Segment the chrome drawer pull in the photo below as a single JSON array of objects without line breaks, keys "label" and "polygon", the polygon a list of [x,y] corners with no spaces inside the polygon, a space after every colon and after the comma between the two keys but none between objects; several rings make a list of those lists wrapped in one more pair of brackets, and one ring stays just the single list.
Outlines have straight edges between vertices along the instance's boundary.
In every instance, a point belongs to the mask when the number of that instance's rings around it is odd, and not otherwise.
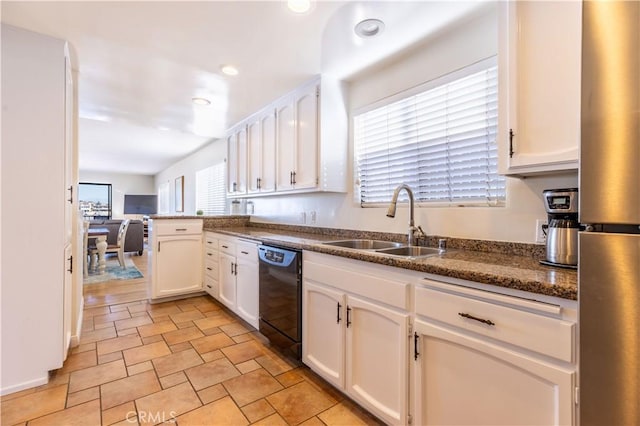
[{"label": "chrome drawer pull", "polygon": [[187,228],[177,228],[174,230],[179,231],[187,231]]},{"label": "chrome drawer pull", "polygon": [[490,320],[479,318],[466,313],[458,313],[458,315],[462,317],[480,322],[491,326],[495,326],[495,323]]}]

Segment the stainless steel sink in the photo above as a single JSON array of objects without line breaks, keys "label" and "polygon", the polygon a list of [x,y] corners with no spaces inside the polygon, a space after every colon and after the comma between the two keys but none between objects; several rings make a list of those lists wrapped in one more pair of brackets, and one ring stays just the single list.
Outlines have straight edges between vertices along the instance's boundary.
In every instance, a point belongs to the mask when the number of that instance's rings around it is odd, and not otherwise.
[{"label": "stainless steel sink", "polygon": [[361,239],[354,239],[350,240],[345,240],[324,242],[321,244],[339,247],[363,250],[374,250],[396,248],[400,248],[404,245],[402,243],[386,241],[375,240]]},{"label": "stainless steel sink", "polygon": [[423,257],[437,255],[442,253],[438,248],[425,247],[419,246],[404,246],[400,247],[377,250],[378,253],[398,256],[409,257]]}]

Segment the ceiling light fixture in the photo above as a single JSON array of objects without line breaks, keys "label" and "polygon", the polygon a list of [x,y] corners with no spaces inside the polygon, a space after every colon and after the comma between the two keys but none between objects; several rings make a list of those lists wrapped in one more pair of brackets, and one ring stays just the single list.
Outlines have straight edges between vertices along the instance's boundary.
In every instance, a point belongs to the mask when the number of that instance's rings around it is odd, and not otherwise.
[{"label": "ceiling light fixture", "polygon": [[192,101],[195,105],[206,106],[210,105],[211,103],[211,101],[205,98],[199,97],[194,97],[193,96]]},{"label": "ceiling light fixture", "polygon": [[288,0],[287,3],[289,10],[290,10],[295,13],[302,14],[308,12],[311,8],[311,1],[309,0]]},{"label": "ceiling light fixture", "polygon": [[365,19],[357,24],[354,29],[355,33],[360,37],[364,38],[368,38],[373,37],[383,32],[385,28],[384,22],[378,19]]},{"label": "ceiling light fixture", "polygon": [[221,68],[221,72],[225,74],[230,76],[234,76],[238,75],[239,72],[238,69],[231,65],[223,65]]}]

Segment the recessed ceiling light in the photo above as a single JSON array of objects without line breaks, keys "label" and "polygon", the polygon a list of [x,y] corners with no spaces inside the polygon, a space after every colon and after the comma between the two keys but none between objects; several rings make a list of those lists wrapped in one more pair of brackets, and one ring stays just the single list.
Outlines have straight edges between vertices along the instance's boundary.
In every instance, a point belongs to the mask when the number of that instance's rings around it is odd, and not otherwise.
[{"label": "recessed ceiling light", "polygon": [[198,97],[193,97],[192,100],[192,102],[196,105],[206,106],[211,104],[211,101],[207,100],[209,99]]},{"label": "recessed ceiling light", "polygon": [[359,36],[363,38],[368,38],[373,37],[379,34],[384,31],[385,27],[384,22],[378,19],[365,19],[357,24],[354,29],[355,33]]},{"label": "recessed ceiling light", "polygon": [[301,14],[309,11],[311,7],[311,1],[309,0],[288,0],[287,3],[288,7],[292,12]]},{"label": "recessed ceiling light", "polygon": [[222,74],[223,73],[230,76],[234,76],[238,75],[239,72],[238,69],[231,65],[225,65],[221,67]]}]

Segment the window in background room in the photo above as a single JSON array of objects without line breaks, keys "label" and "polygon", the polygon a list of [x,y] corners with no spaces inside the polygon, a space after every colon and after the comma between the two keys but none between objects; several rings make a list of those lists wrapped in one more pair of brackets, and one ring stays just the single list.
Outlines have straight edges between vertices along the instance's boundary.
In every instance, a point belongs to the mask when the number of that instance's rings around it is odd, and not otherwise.
[{"label": "window in background room", "polygon": [[170,209],[171,204],[170,203],[171,199],[170,198],[170,186],[169,181],[160,184],[158,188],[158,214],[167,214],[171,212]]},{"label": "window in background room", "polygon": [[226,210],[226,198],[225,175],[225,163],[222,162],[196,172],[196,211],[200,210],[206,215],[225,214]]},{"label": "window in background room", "polygon": [[441,205],[503,205],[506,195],[505,178],[497,174],[497,67],[495,57],[469,66],[377,103],[354,116],[355,166],[358,172],[360,202],[363,207],[388,203],[396,186],[404,182],[413,188],[416,201]]},{"label": "window in background room", "polygon": [[79,208],[84,219],[91,220],[107,220],[112,218],[112,184],[80,182],[78,186],[78,192]]}]

